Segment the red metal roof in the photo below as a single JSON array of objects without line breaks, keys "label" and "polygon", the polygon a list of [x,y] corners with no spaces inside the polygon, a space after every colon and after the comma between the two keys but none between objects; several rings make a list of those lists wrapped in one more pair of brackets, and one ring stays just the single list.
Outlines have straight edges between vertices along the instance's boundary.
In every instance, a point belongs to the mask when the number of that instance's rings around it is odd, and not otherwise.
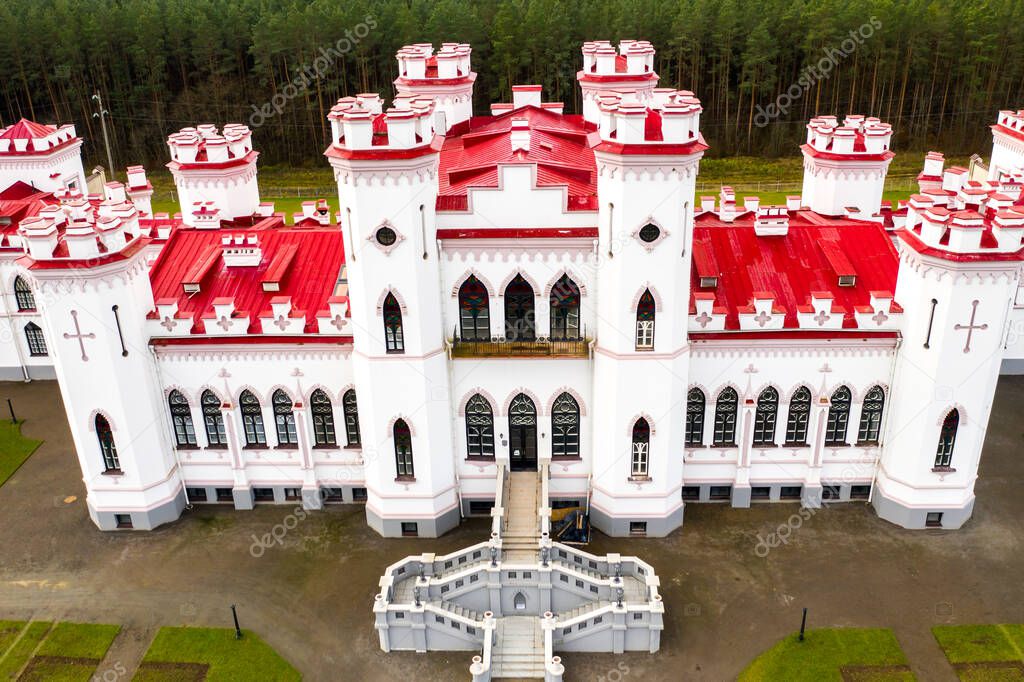
[{"label": "red metal roof", "polygon": [[[811,303],[811,293],[826,292],[833,296],[833,310],[845,310],[843,328],[856,328],[854,313],[858,306],[869,305],[871,291],[895,291],[898,268],[897,252],[882,224],[821,216],[802,209],[789,212],[789,230],[785,236],[759,236],[755,234],[753,213],[748,213],[727,224],[711,212],[696,217],[691,288],[693,294],[710,293],[715,296],[715,306],[726,308],[726,330],[739,329],[738,310],[750,306],[755,291],[775,294],[774,307],[786,309],[784,328],[798,329],[797,311]],[[700,288],[700,275],[708,276],[711,267],[719,272],[717,287]],[[838,274],[849,274],[850,269],[856,274],[855,286],[839,286]],[[691,296],[690,313],[695,314],[695,303]]]},{"label": "red metal roof", "polygon": [[[259,334],[263,330],[258,316],[271,312],[271,299],[283,296],[291,297],[293,311],[306,316],[305,332],[317,332],[316,313],[327,307],[328,300],[333,296],[345,261],[342,234],[337,226],[319,228],[248,228],[242,234],[257,236],[262,254],[261,265],[249,267],[227,267],[222,257],[217,257],[201,277],[199,294],[189,295],[183,291],[183,283],[194,276],[193,270],[210,252],[219,250],[223,236],[234,234],[232,230],[198,230],[189,228],[175,229],[150,272],[154,300],[173,299],[177,301],[179,311],[189,314],[194,321],[192,333],[205,333],[201,315],[212,312],[215,299],[233,299],[235,310],[250,315],[248,333]],[[269,278],[280,277],[278,291],[264,291],[263,282]],[[289,259],[288,273],[280,272],[280,257]]]},{"label": "red metal roof", "polygon": [[55,126],[40,124],[23,118],[14,124],[4,129],[0,133],[0,139],[32,139],[43,138],[57,131]]},{"label": "red metal roof", "polygon": [[[496,116],[474,117],[468,122],[450,130],[441,148],[440,161],[438,210],[465,210],[469,187],[498,187],[498,164],[509,163],[536,163],[537,185],[543,187],[564,186],[568,188],[568,210],[597,210],[597,184],[594,154],[588,139],[596,128],[578,115],[563,115],[541,108],[527,106]],[[511,140],[512,119],[523,119],[529,123],[530,141],[528,150],[513,150]]]}]

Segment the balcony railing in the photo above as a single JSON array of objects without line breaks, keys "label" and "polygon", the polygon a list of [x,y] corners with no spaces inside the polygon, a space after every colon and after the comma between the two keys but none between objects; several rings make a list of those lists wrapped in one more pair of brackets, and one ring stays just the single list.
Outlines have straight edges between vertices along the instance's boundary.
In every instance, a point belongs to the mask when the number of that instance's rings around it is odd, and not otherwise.
[{"label": "balcony railing", "polygon": [[588,357],[590,340],[584,334],[576,339],[554,339],[547,337],[537,337],[531,340],[513,340],[502,337],[496,337],[489,341],[463,340],[456,329],[452,341],[452,356],[459,358],[498,357]]}]

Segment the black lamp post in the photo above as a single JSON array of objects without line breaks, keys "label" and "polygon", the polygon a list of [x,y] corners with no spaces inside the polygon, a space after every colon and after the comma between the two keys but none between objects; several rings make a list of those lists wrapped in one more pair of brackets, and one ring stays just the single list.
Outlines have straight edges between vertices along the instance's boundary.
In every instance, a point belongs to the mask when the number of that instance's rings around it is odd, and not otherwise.
[{"label": "black lamp post", "polygon": [[230,606],[231,610],[234,624],[235,632],[235,636],[236,640],[242,638],[242,632],[240,628],[236,608],[237,607],[233,604]]}]

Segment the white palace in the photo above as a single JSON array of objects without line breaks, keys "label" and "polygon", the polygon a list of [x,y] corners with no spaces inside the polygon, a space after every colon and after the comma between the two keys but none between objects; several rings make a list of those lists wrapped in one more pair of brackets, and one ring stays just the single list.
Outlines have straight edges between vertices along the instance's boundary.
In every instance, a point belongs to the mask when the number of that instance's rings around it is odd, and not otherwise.
[{"label": "white palace", "polygon": [[543,472],[543,508],[582,506],[595,527],[610,535],[662,536],[680,527],[687,504],[870,503],[880,517],[907,528],[957,528],[968,520],[994,392],[1000,372],[1024,369],[1024,296],[1019,294],[1024,253],[1024,111],[999,111],[988,168],[945,167],[941,153],[926,156],[918,194],[896,205],[881,200],[893,130],[877,118],[820,116],[807,125],[802,194],[772,207],[723,187],[718,196],[694,196],[705,143],[700,131],[701,103],[690,91],[659,88],[652,45],[643,41],[586,43],[578,76],[583,114],[543,101],[540,86],[513,87],[513,100],[475,115],[469,45],[411,45],[399,51],[396,95],[388,108],[376,93],[340,99],[329,115],[332,137],[325,154],[337,180],[339,212],[312,201],[290,220],[259,199],[255,132],[240,124],[187,127],[167,139],[181,214],[153,213],[147,172],[136,166],[101,194],[87,194],[76,128],[20,121],[0,131],[0,371],[5,379],[58,379],[94,521],[100,529],[149,529],[176,520],[193,505],[365,505],[367,523],[384,536],[438,536],[472,515],[491,516],[504,472]]}]

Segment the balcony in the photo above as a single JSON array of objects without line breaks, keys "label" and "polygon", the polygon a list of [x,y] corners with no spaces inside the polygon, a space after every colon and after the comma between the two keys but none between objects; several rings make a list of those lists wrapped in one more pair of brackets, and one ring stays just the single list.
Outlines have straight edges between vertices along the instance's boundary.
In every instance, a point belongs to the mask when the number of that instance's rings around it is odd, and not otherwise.
[{"label": "balcony", "polygon": [[453,358],[516,357],[588,357],[590,340],[584,335],[577,339],[553,339],[545,337],[537,337],[532,340],[511,340],[497,336],[489,341],[465,341],[456,333],[451,341]]}]

